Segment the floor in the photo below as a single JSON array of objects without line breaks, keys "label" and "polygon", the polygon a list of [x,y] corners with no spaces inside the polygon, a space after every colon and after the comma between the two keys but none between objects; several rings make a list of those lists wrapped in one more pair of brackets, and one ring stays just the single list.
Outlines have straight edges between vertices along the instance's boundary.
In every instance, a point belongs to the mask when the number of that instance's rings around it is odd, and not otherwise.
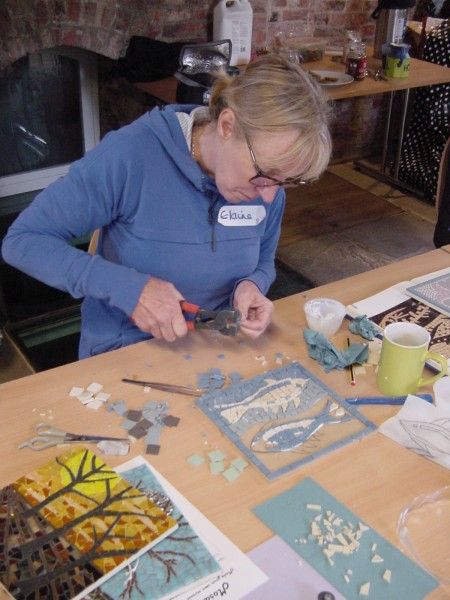
[{"label": "floor", "polygon": [[288,190],[286,211],[277,256],[277,278],[268,294],[272,300],[371,269],[404,258],[425,252],[434,248],[432,241],[435,221],[434,207],[375,180],[354,170],[352,164],[339,164],[331,167],[320,181],[310,187]]}]

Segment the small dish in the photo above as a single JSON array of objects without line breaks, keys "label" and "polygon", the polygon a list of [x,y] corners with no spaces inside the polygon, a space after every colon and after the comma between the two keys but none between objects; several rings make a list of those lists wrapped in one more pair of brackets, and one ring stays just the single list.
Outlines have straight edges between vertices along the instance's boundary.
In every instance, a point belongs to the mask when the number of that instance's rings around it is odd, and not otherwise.
[{"label": "small dish", "polygon": [[342,72],[331,70],[310,70],[309,72],[313,79],[317,81],[321,86],[328,87],[335,87],[345,85],[352,83],[355,80],[352,76]]},{"label": "small dish", "polygon": [[313,330],[321,333],[327,337],[331,337],[339,330],[346,312],[345,306],[340,302],[336,300],[327,298],[316,298],[306,302],[304,306],[304,311],[309,328]]},{"label": "small dish", "polygon": [[450,486],[444,487],[417,497],[402,510],[397,525],[397,530],[401,543],[411,556],[429,573],[443,584],[450,584]]}]

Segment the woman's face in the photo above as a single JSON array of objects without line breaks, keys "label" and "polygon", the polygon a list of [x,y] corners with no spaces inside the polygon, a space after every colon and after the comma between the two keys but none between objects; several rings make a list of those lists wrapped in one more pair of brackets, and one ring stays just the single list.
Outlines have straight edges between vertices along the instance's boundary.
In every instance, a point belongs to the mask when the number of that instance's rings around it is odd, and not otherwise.
[{"label": "woman's face", "polygon": [[[238,137],[235,132],[235,125],[230,127],[230,122],[221,123],[220,119],[229,108],[221,113],[217,126],[218,128],[220,148],[216,152],[214,164],[214,176],[216,184],[221,194],[228,202],[235,203],[251,201],[258,197],[262,198],[265,203],[272,203],[279,188],[278,185],[267,187],[256,186],[250,181],[257,173],[246,139],[242,137]],[[269,165],[274,157],[287,151],[297,139],[299,133],[295,131],[277,133],[256,133],[250,141],[258,167],[266,173],[281,180],[299,173],[297,164],[295,173],[292,168],[277,172],[264,171],[265,166]],[[231,110],[232,120],[233,122],[234,114]]]}]

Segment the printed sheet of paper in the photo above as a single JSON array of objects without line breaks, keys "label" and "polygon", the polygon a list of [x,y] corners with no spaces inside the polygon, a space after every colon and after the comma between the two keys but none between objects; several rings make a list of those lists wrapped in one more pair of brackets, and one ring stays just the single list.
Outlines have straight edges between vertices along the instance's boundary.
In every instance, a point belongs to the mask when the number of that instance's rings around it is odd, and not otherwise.
[{"label": "printed sheet of paper", "polygon": [[[142,457],[138,457],[123,464],[118,470],[124,474],[129,471],[144,466],[151,471],[161,485],[167,495],[182,514],[213,556],[220,566],[220,570],[197,584],[193,584],[182,590],[178,590],[173,594],[166,596],[164,600],[206,600],[210,598],[241,598],[267,581],[267,576],[234,544],[223,534],[213,524]],[[133,599],[143,600],[147,597],[135,595]]]},{"label": "printed sheet of paper", "polygon": [[255,507],[252,511],[296,552],[339,590],[347,600],[360,600],[364,598],[421,600],[438,585],[438,581],[363,522],[360,518],[310,478],[306,478],[291,489]]},{"label": "printed sheet of paper", "polygon": [[339,397],[321,381],[297,362],[247,380],[243,380],[225,389],[206,394],[197,401],[198,405],[257,467],[269,478],[277,477],[325,453],[361,437],[374,429],[373,425],[356,410]]},{"label": "printed sheet of paper", "polygon": [[41,598],[56,600],[78,599],[101,584],[135,558],[149,549],[177,529],[177,522],[163,511],[144,493],[131,485],[90,450],[77,446],[1,490],[0,519],[1,542],[0,581],[17,600],[29,600]]},{"label": "printed sheet of paper", "polygon": [[317,600],[319,593],[325,590],[333,594],[335,600],[346,600],[344,596],[307,562],[301,559],[297,553],[282,539],[277,534],[248,553],[248,555],[269,577],[269,581],[256,590],[245,596],[242,600]]}]

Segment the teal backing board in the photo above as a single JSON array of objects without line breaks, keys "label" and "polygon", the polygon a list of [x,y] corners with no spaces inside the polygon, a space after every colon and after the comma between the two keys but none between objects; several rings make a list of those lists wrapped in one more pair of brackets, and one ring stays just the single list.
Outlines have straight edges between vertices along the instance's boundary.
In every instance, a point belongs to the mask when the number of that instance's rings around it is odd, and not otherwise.
[{"label": "teal backing board", "polygon": [[[421,600],[438,585],[437,581],[371,528],[364,532],[360,540],[360,547],[352,555],[335,554],[332,558],[335,563],[332,567],[323,553],[323,548],[313,539],[308,539],[311,529],[311,522],[319,512],[307,509],[306,504],[319,504],[323,513],[329,510],[346,523],[351,523],[356,526],[363,521],[311,479],[307,478],[289,490],[253,508],[253,512],[294,550],[340,591],[349,600],[360,600],[367,598],[374,600]],[[370,581],[370,591],[368,596],[360,596],[360,585]],[[385,560],[381,563],[371,563],[374,552],[371,547],[376,544],[375,552]],[[387,583],[382,577],[387,568],[392,572],[391,582]],[[348,583],[343,579],[348,569],[352,570]],[[306,543],[298,542],[306,539]]]}]

